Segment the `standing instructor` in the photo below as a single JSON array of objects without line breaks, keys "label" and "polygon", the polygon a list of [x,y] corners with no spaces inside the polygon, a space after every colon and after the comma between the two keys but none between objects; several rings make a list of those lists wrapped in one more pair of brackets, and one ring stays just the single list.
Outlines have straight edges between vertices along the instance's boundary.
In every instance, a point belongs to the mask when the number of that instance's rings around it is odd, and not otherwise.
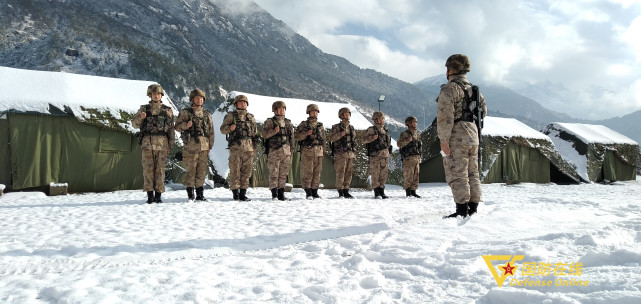
[{"label": "standing instructor", "polygon": [[[456,206],[456,212],[447,217],[467,216],[476,213],[478,205],[481,200],[481,188],[478,164],[478,147],[479,143],[477,126],[467,104],[473,97],[472,85],[467,79],[466,75],[470,70],[470,59],[464,54],[454,54],[449,57],[445,64],[447,70],[446,75],[449,82],[442,86],[438,99],[437,118],[437,127],[441,150],[445,154],[443,162],[446,180],[451,189]],[[487,112],[484,97],[480,95],[480,106],[483,114]]]}]

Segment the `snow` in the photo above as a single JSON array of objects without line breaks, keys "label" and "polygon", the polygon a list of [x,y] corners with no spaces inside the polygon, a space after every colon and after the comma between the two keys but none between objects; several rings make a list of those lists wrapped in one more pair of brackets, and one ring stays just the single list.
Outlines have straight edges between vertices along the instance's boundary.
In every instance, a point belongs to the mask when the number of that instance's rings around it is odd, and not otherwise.
[{"label": "snow", "polygon": [[[231,98],[240,95],[246,95],[249,101],[249,104],[247,109],[249,113],[253,114],[257,123],[261,124],[274,115],[271,107],[274,102],[279,100],[285,102],[287,107],[285,117],[291,120],[293,125],[296,126],[308,118],[306,111],[307,106],[312,103],[318,105],[319,109],[318,119],[328,130],[333,125],[340,122],[338,115],[339,109],[346,107],[350,109],[351,113],[351,117],[350,122],[356,130],[364,130],[373,125],[367,118],[358,112],[355,107],[350,104],[342,103],[332,103],[290,98],[284,98],[258,95],[235,91],[229,93]],[[227,112],[221,110],[229,104],[224,103],[219,106],[219,109],[212,114],[212,119],[215,131],[215,139],[214,146],[210,152],[209,157],[212,161],[219,175],[226,178],[229,172],[228,161],[229,151],[227,148],[227,142],[224,135],[220,132],[220,127]],[[392,138],[392,146],[397,149],[395,140]],[[233,105],[229,110],[233,110]]]},{"label": "snow", "polygon": [[[249,189],[250,202],[232,202],[230,190],[222,188],[204,190],[210,202],[188,203],[180,185],[168,185],[163,204],[146,205],[143,191],[75,194],[49,197],[37,192],[11,192],[0,196],[0,303],[424,303],[640,303],[641,296],[641,207],[637,202],[641,192],[641,176],[636,181],[618,182],[608,185],[591,183],[565,186],[550,184],[483,185],[484,199],[478,214],[468,219],[440,219],[455,210],[450,191],[446,184],[421,184],[418,191],[423,199],[408,199],[401,187],[388,185],[389,201],[373,200],[371,191],[354,189],[355,200],[338,200],[335,191],[319,190],[324,199],[307,201],[301,188],[287,194],[293,201],[271,201],[268,188]],[[582,263],[582,275],[563,275],[527,276],[521,271],[525,263]],[[517,270],[500,288],[483,258],[488,255],[524,255],[516,262]],[[518,286],[514,281],[552,281],[551,286]],[[555,286],[561,280],[588,281],[587,286]],[[497,272],[507,262],[499,260],[492,264]]]},{"label": "snow", "polygon": [[[83,109],[91,108],[110,112],[116,119],[120,118],[120,111],[131,113],[136,113],[142,104],[148,103],[149,99],[146,95],[147,87],[155,82],[138,80],[130,80],[77,74],[58,72],[38,71],[19,69],[0,66],[0,112],[11,110],[23,112],[30,111],[49,114],[50,104],[62,110],[66,107],[72,110],[73,115],[81,119],[90,115]],[[166,93],[162,99],[164,104],[170,106],[177,112],[177,110]]]},{"label": "snow", "polygon": [[557,122],[551,124],[558,129],[561,129],[575,136],[586,143],[618,144],[625,144],[638,145],[637,142],[609,128],[602,125],[596,125],[576,123],[561,123]]},{"label": "snow", "polygon": [[484,120],[484,125],[482,131],[483,134],[491,136],[520,137],[535,139],[543,139],[551,142],[551,139],[546,135],[513,118],[503,118],[486,116]]}]

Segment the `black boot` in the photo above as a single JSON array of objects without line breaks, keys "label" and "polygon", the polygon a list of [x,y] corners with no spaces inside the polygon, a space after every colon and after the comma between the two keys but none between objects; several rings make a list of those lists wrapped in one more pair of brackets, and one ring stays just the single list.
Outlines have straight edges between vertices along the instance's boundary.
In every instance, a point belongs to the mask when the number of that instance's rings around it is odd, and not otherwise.
[{"label": "black boot", "polygon": [[305,193],[306,195],[306,199],[308,200],[312,200],[313,198],[311,191],[311,189],[309,188],[304,188]]},{"label": "black boot", "polygon": [[381,199],[380,190],[382,188],[377,188],[379,187],[375,188],[374,187],[374,191],[375,199]]},{"label": "black boot", "polygon": [[194,188],[192,187],[187,187],[186,189],[188,196],[189,201],[194,201]]},{"label": "black boot", "polygon": [[463,204],[456,203],[456,212],[449,215],[444,218],[454,218],[458,216],[465,217],[467,217],[468,213],[468,203],[461,203]]},{"label": "black boot", "polygon": [[385,195],[384,190],[384,188],[380,187],[379,193],[382,199],[388,199],[389,197]]},{"label": "black boot", "polygon": [[341,189],[337,189],[337,190],[339,194],[339,198],[343,198],[344,197],[344,193],[343,191],[345,190]]},{"label": "black boot", "polygon": [[311,189],[311,193],[313,198],[315,199],[319,199],[321,198],[318,194],[318,189]]},{"label": "black boot", "polygon": [[271,190],[272,198],[272,200],[277,200],[278,196],[278,190],[277,188],[273,188],[269,190]]},{"label": "black boot", "polygon": [[277,196],[278,200],[283,201],[288,200],[288,198],[286,198],[284,194],[285,190],[284,188],[278,188],[277,193],[278,193]]},{"label": "black boot", "polygon": [[421,198],[421,196],[419,196],[416,192],[416,190],[411,190],[411,194],[412,196],[417,198]]},{"label": "black boot", "polygon": [[343,189],[343,193],[345,198],[350,199],[354,199],[354,197],[349,193],[349,189]]},{"label": "black boot", "polygon": [[411,190],[408,188],[404,190],[406,190],[406,197],[410,197],[412,194],[411,195]]},{"label": "black boot", "polygon": [[207,201],[207,200],[204,196],[204,191],[203,186],[199,186],[201,187],[196,188],[196,201]]},{"label": "black boot", "polygon": [[148,199],[146,202],[148,204],[152,204],[154,201],[154,191],[147,191]]},{"label": "black boot", "polygon": [[156,191],[155,193],[155,197],[154,199],[155,203],[162,203],[161,196],[161,192]]},{"label": "black boot", "polygon": [[233,195],[233,199],[234,201],[238,201],[239,199],[239,190],[237,189],[233,189],[235,190],[232,190]]},{"label": "black boot", "polygon": [[246,193],[247,189],[240,189],[239,194],[239,200],[244,201],[251,201],[251,199],[247,197],[246,198]]},{"label": "black boot", "polygon": [[470,216],[476,213],[477,213],[477,208],[479,203],[472,202],[468,202],[468,216]]}]

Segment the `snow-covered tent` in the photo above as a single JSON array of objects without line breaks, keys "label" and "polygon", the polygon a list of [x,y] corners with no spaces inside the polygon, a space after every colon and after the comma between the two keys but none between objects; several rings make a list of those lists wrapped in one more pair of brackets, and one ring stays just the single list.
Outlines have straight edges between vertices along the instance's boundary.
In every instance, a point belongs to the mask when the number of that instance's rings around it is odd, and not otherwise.
[{"label": "snow-covered tent", "polygon": [[636,179],[636,166],[639,153],[639,146],[637,142],[625,136],[602,125],[597,125],[574,123],[561,123],[557,122],[548,124],[542,132],[549,136],[558,148],[564,158],[573,164],[582,178],[593,182],[631,180]]},{"label": "snow-covered tent", "polygon": [[[44,188],[51,184],[67,183],[69,192],[94,192],[142,188],[141,152],[135,132],[130,123],[131,116],[136,113],[140,105],[149,101],[145,89],[154,82],[110,78],[57,72],[34,71],[4,67],[0,67],[0,143],[0,184],[5,184],[10,191],[31,188]],[[176,109],[166,94],[162,102]]]},{"label": "snow-covered tent", "polygon": [[[549,137],[512,118],[486,117],[484,128],[482,132],[481,157],[481,179],[483,183],[514,183],[521,182],[544,183],[552,182],[559,183],[579,183],[581,179],[571,164],[564,160]],[[423,143],[423,161],[421,165],[420,182],[446,182],[440,152],[440,141],[438,140],[436,126],[431,126],[420,135]]]},{"label": "snow-covered tent", "polygon": [[[210,152],[210,157],[218,174],[223,178],[227,178],[229,172],[228,159],[229,153],[225,136],[220,131],[220,126],[227,112],[233,109],[232,101],[234,97],[240,94],[247,96],[249,100],[248,111],[254,115],[260,132],[264,122],[273,115],[271,107],[273,102],[280,100],[287,104],[286,117],[291,120],[295,127],[301,122],[307,119],[306,108],[310,103],[318,104],[320,111],[317,119],[324,124],[328,135],[332,125],[339,122],[338,113],[339,108],[347,107],[351,109],[352,115],[350,121],[356,130],[358,135],[356,140],[357,146],[357,154],[354,167],[352,187],[357,188],[367,188],[368,164],[364,146],[360,142],[360,133],[372,125],[368,119],[357,111],[355,107],[349,104],[321,102],[299,99],[264,96],[233,91],[229,93],[227,99],[231,102],[223,103],[212,115],[216,139],[214,147]],[[261,144],[256,154],[251,181],[251,187],[268,187],[268,177],[267,159]],[[329,144],[327,144],[321,177],[321,182],[325,188],[335,188],[335,172]],[[300,161],[300,155],[298,145],[296,145],[289,176],[288,182],[296,186],[301,186]]]}]

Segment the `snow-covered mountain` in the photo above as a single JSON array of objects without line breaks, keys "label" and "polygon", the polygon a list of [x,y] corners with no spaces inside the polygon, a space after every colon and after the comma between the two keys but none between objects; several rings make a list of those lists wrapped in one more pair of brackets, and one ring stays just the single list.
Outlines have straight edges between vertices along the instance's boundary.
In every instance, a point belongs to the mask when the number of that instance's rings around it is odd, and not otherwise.
[{"label": "snow-covered mountain", "polygon": [[[561,84],[537,85],[524,86],[519,89],[514,89],[503,86],[485,84],[481,82],[474,82],[474,78],[469,80],[480,86],[483,95],[488,103],[488,111],[490,115],[500,117],[509,117],[518,119],[534,129],[541,130],[550,122],[574,122],[594,124],[601,124],[613,129],[641,143],[641,133],[637,131],[641,129],[641,110],[621,117],[602,120],[591,120],[581,117],[576,109],[567,105],[564,101],[577,96]],[[441,85],[446,83],[446,77],[442,74],[423,79],[413,84],[427,93],[437,96]]]},{"label": "snow-covered mountain", "polygon": [[204,89],[209,98],[206,107],[212,110],[225,100],[224,91],[240,91],[263,95],[297,98],[327,102],[348,102],[360,109],[378,109],[378,96],[384,93],[387,97],[381,109],[401,122],[412,113],[434,113],[435,105],[425,102],[430,97],[410,84],[369,69],[362,69],[342,58],[325,53],[251,1],[194,0],[172,1],[141,0],[133,1],[114,0],[94,1],[59,1],[37,0],[30,1],[2,0],[0,4],[0,66],[37,70],[60,71],[132,79],[145,79],[161,83],[179,106],[187,101],[188,92],[197,87]]}]

